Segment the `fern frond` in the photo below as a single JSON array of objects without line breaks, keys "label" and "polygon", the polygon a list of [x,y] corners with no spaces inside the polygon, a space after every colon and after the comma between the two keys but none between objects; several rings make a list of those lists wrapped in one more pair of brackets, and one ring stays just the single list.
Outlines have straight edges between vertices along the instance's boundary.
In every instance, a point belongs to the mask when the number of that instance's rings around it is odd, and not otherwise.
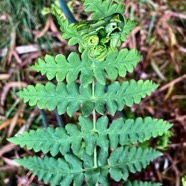
[{"label": "fern frond", "polygon": [[67,58],[61,54],[54,57],[47,54],[44,59],[40,59],[31,68],[43,74],[50,80],[56,78],[58,85],[48,82],[44,85],[39,83],[35,86],[29,85],[17,94],[32,106],[37,105],[40,109],[57,110],[58,114],[67,113],[70,117],[81,108],[82,116],[78,116],[79,124],[68,123],[63,127],[32,130],[8,139],[9,141],[36,152],[40,151],[44,154],[49,153],[57,158],[46,156],[42,158],[34,156],[16,160],[16,162],[32,171],[34,175],[37,175],[39,180],[43,180],[45,184],[51,183],[52,186],[61,185],[67,186],[74,185],[78,186],[86,184],[91,186],[100,184],[104,186],[109,186],[109,182],[110,178],[116,181],[124,180],[124,186],[159,186],[159,183],[143,182],[137,181],[129,182],[129,173],[136,173],[146,167],[149,163],[162,154],[161,152],[143,145],[143,142],[161,135],[166,134],[166,141],[170,136],[167,131],[173,125],[161,119],[152,119],[151,117],[131,119],[126,119],[120,118],[110,121],[107,116],[103,116],[97,117],[96,113],[104,115],[106,109],[110,115],[114,115],[118,110],[122,111],[125,106],[131,106],[140,103],[141,99],[150,94],[159,86],[150,80],[145,81],[141,80],[137,81],[133,80],[127,81],[121,83],[117,81],[108,84],[107,79],[116,80],[118,76],[125,77],[127,72],[132,72],[141,59],[141,56],[137,50],[118,49],[136,24],[136,23],[122,16],[125,9],[120,0],[83,0],[83,4],[86,12],[91,12],[91,20],[77,22],[73,17],[68,8],[62,0],[60,4],[65,13],[68,20],[64,18],[59,7],[54,4],[51,11],[56,17],[62,32],[62,37],[69,40],[68,45],[73,45],[78,44],[81,57],[73,51]]},{"label": "fern frond", "polygon": [[151,117],[147,117],[143,119],[141,118],[136,118],[135,120],[131,119],[129,119],[125,121],[121,118],[114,120],[110,126],[108,130],[108,134],[111,148],[115,148],[118,146],[118,142],[121,145],[132,144],[130,143],[140,142],[140,143],[150,139],[151,137],[156,138],[154,137],[160,136],[167,132],[170,127],[171,129],[171,124],[161,119],[152,119]]},{"label": "fern frond", "polygon": [[32,149],[36,152],[41,151],[46,154],[46,153],[50,152],[52,156],[56,156],[59,152],[64,155],[72,149],[73,154],[78,154],[82,147],[85,142],[85,150],[87,154],[92,155],[95,147],[98,145],[102,150],[106,151],[110,145],[114,150],[119,144],[123,146],[123,145],[132,144],[136,142],[144,142],[152,137],[154,138],[163,135],[172,125],[161,119],[153,119],[149,117],[144,119],[140,118],[136,118],[136,120],[129,119],[125,121],[121,118],[114,120],[108,129],[108,119],[105,115],[97,120],[96,126],[97,130],[96,132],[92,129],[93,123],[89,118],[79,117],[79,122],[80,128],[73,124],[68,124],[63,128],[56,128],[56,129],[49,127],[46,129],[38,129],[35,131],[25,132],[15,137],[9,138],[8,140],[13,143],[20,145],[22,147],[26,146],[28,149]]},{"label": "fern frond", "polygon": [[158,86],[158,85],[149,80],[145,81],[139,80],[140,81],[129,80],[131,81],[126,81],[121,84],[121,85],[117,82],[115,82],[109,85],[104,97],[102,96],[104,91],[104,85],[99,84],[97,83],[95,87],[95,108],[98,113],[103,114],[104,114],[104,106],[105,104],[108,111],[111,115],[114,115],[117,110],[121,111],[125,105],[127,106],[131,106],[135,103],[136,104],[140,103],[141,99],[145,97],[146,95],[150,95]]},{"label": "fern frond", "polygon": [[[110,146],[114,149],[119,145],[123,146],[124,145],[135,144],[133,143],[139,142],[141,143],[153,137],[154,138],[158,136],[161,136],[169,130],[172,126],[173,125],[161,119],[154,119],[150,117],[147,117],[143,119],[139,117],[134,120],[132,119],[125,120],[122,118],[120,118],[113,120],[108,129],[108,118],[106,117],[102,117],[97,120],[96,126],[97,130],[97,135],[95,140],[97,145],[102,149],[105,150]],[[85,120],[84,123],[88,123],[89,118]],[[81,118],[80,121],[85,119]]]},{"label": "fern frond", "polygon": [[127,182],[123,184],[125,185],[122,186],[159,186],[163,185],[159,183],[149,182],[135,181],[131,182]]},{"label": "fern frond", "polygon": [[[84,147],[87,154],[92,155],[94,150],[95,146],[98,145],[103,149],[108,149],[108,140],[106,135],[105,137],[105,133],[101,133],[101,130],[103,130],[103,124],[106,128],[107,127],[108,123],[108,118],[106,117],[101,117],[98,121],[97,125],[102,124],[100,127],[99,131],[95,132],[92,128],[93,125],[91,120],[88,118],[83,117],[79,117],[79,125],[81,126],[80,130],[77,126],[78,125],[71,124],[67,124],[64,128],[60,127],[55,129],[50,127],[46,129],[37,129],[36,131],[32,130],[29,132],[25,132],[14,137],[7,139],[12,143],[20,145],[22,147],[26,146],[28,150],[32,149],[36,152],[42,151],[42,152],[46,154],[46,153],[50,152],[52,156],[56,156],[59,152],[64,155],[72,149],[73,154],[78,154],[81,149],[83,145],[83,143],[85,143],[85,147]],[[105,127],[104,130],[106,133],[106,129]]]},{"label": "fern frond", "polygon": [[49,80],[55,78],[59,82],[63,81],[66,77],[68,83],[74,82],[77,78],[80,73],[80,79],[82,86],[86,86],[92,82],[94,77],[98,80],[99,83],[105,85],[106,81],[106,76],[114,81],[119,75],[124,78],[127,72],[132,72],[135,67],[141,59],[141,55],[135,50],[131,50],[123,49],[120,51],[111,52],[104,62],[100,62],[96,60],[92,61],[87,57],[88,55],[86,50],[82,55],[82,59],[81,61],[77,53],[73,52],[69,55],[67,60],[64,55],[60,54],[55,57],[49,56],[51,55],[46,55],[44,59],[39,58],[38,60],[31,68],[39,72],[43,75],[46,75]]},{"label": "fern frond", "polygon": [[62,16],[60,11],[60,14],[54,5],[52,8],[53,15],[54,14],[57,19],[58,23],[60,27],[60,29],[62,33],[62,38],[65,39],[69,39],[68,44],[70,46],[77,44],[81,39],[78,33],[74,23],[69,23],[69,21]]},{"label": "fern frond", "polygon": [[150,148],[147,149],[137,148],[134,147],[130,149],[127,147],[126,148],[122,147],[117,147],[111,154],[109,160],[110,169],[109,171],[112,178],[116,181],[120,181],[121,179],[125,180],[128,178],[129,174],[129,172],[134,173],[138,171],[140,171],[147,166],[150,162],[151,161],[158,157],[162,155],[160,152]]},{"label": "fern frond", "polygon": [[122,41],[126,41],[126,37],[129,33],[130,35],[130,32],[133,30],[137,23],[134,21],[132,21],[129,19],[124,18],[124,29],[122,31],[121,35],[121,39]]},{"label": "fern frond", "polygon": [[90,86],[84,87],[80,86],[79,88],[76,83],[66,84],[62,82],[57,84],[57,86],[52,83],[48,82],[45,86],[41,84],[37,84],[35,87],[31,85],[29,85],[21,91],[17,92],[19,96],[24,99],[24,102],[29,102],[29,105],[32,106],[36,105],[41,109],[46,108],[49,110],[54,110],[56,107],[59,114],[62,114],[66,112],[70,116],[72,116],[75,112],[79,110],[80,105],[82,104],[83,109],[83,113],[85,116],[89,116],[92,111],[94,107],[94,104],[92,99],[91,90]]},{"label": "fern frond", "polygon": [[[97,120],[96,126],[97,130],[96,132],[97,136],[93,136],[97,139],[91,140],[103,150],[107,150],[109,145],[110,146],[114,149],[119,145],[123,146],[124,145],[128,145],[133,144],[137,142],[141,143],[153,137],[154,138],[158,136],[161,136],[169,130],[172,126],[173,125],[161,119],[154,119],[150,117],[147,117],[143,119],[139,117],[134,120],[133,119],[123,120],[123,118],[120,118],[113,120],[108,129],[108,118],[103,116]],[[82,123],[90,123],[91,121],[87,118],[81,117],[80,120],[80,125],[82,125]],[[91,146],[93,151],[93,149],[92,144],[88,144],[86,141],[86,146]],[[92,131],[88,130],[91,132],[88,136],[91,136]]]},{"label": "fern frond", "polygon": [[65,77],[68,83],[74,82],[78,77],[78,75],[81,71],[81,77],[80,79],[83,85],[91,83],[93,80],[93,73],[92,73],[90,68],[91,62],[89,58],[85,55],[82,55],[82,63],[77,53],[73,52],[68,56],[68,60],[64,55],[60,54],[59,54],[55,57],[48,55],[45,56],[44,60],[40,58],[38,60],[31,68],[39,72],[41,72],[42,75],[46,75],[49,80],[51,80],[55,77],[58,82],[64,81]]},{"label": "fern frond", "polygon": [[132,147],[134,148],[122,147],[118,147],[112,152],[111,153],[109,159],[105,158],[106,152],[98,153],[98,162],[100,163],[98,167],[93,170],[92,167],[94,167],[93,156],[90,156],[84,153],[81,159],[82,159],[84,163],[83,163],[85,170],[85,173],[88,183],[93,183],[91,184],[89,185],[95,185],[94,183],[99,182],[103,185],[108,185],[107,181],[107,174],[110,173],[110,177],[117,181],[123,180],[127,180],[128,176],[129,176],[129,172],[134,173],[138,171],[140,171],[144,168],[152,161],[159,156],[163,154],[160,152],[150,148],[146,149],[138,148]]},{"label": "fern frond", "polygon": [[[50,82],[47,82],[45,86],[41,84],[37,84],[35,87],[31,85],[29,85],[17,94],[24,99],[24,103],[29,101],[29,105],[31,106],[36,105],[41,109],[46,108],[49,110],[54,110],[57,106],[58,113],[61,114],[67,112],[68,115],[71,116],[78,110],[80,105],[86,98],[82,97],[79,92],[78,87],[76,83],[67,84],[63,83],[62,82],[57,84],[57,86]],[[90,87],[87,87],[87,91],[89,91]],[[85,92],[83,96],[87,96]],[[90,92],[89,96],[90,98],[91,94]]]},{"label": "fern frond", "polygon": [[74,185],[82,185],[84,177],[83,175],[82,162],[76,157],[72,155],[68,154],[66,154],[63,159],[58,159],[50,158],[46,156],[44,159],[37,157],[31,157],[20,159],[15,160],[17,163],[28,169],[32,171],[34,175],[37,175],[39,180],[43,180],[45,184],[49,183],[50,182],[52,186],[60,185],[63,186],[69,186],[73,181]]},{"label": "fern frond", "polygon": [[125,7],[120,3],[115,1],[117,3],[111,3],[114,1],[109,0],[91,0],[84,0],[83,6],[84,5],[86,7],[85,10],[87,12],[93,12],[92,16],[90,17],[94,20],[98,20],[98,19],[106,17],[111,15],[115,13],[118,13],[123,14],[125,10]]},{"label": "fern frond", "polygon": [[[7,139],[14,144],[18,144],[22,147],[26,146],[28,150],[32,149],[36,152],[42,151],[42,152],[46,154],[46,153],[50,152],[52,156],[54,156],[58,154],[60,151],[62,154],[66,154],[69,151],[70,145],[73,141],[73,136],[70,137],[65,129],[61,127],[62,128],[57,128],[55,129],[51,127],[49,127],[45,130],[46,129],[37,129],[36,131],[32,130],[31,130],[28,132],[24,132],[23,134],[19,134],[18,136]],[[81,139],[77,139],[81,137],[78,135],[75,140],[77,140],[80,142]],[[75,129],[74,132],[79,130]],[[70,129],[70,124],[68,126]],[[79,148],[78,146],[75,148]]]},{"label": "fern frond", "polygon": [[129,50],[125,48],[119,51],[111,52],[108,56],[105,61],[100,63],[100,62],[95,61],[95,65],[93,71],[95,75],[95,77],[99,83],[104,85],[106,82],[106,76],[112,80],[115,80],[118,76],[124,77],[126,76],[126,72],[132,72],[141,59],[141,56],[136,49]]},{"label": "fern frond", "polygon": [[59,152],[64,155],[72,149],[72,152],[75,154],[79,153],[79,152],[82,147],[83,141],[85,142],[85,149],[88,154],[92,155],[96,142],[97,135],[93,132],[92,126],[92,122],[87,118],[80,117],[79,119],[79,123],[81,127],[81,129],[79,129],[77,125],[71,124],[67,124],[64,128],[60,127],[55,129],[51,127],[49,127],[46,129],[42,129],[32,130],[29,132],[25,132],[14,137],[7,139],[11,142],[15,144],[19,144],[22,147],[26,146],[28,150],[32,149],[36,152],[42,151],[42,152],[46,154],[46,153],[50,152],[52,156],[56,156]]},{"label": "fern frond", "polygon": [[82,62],[80,59],[77,53],[73,52],[68,56],[67,60],[64,55],[60,54],[54,57],[49,55],[46,55],[44,59],[39,58],[38,60],[31,68],[44,75],[51,81],[54,77],[59,82],[63,81],[66,78],[67,83],[71,83],[73,82],[78,78],[78,74],[81,73],[80,78],[81,83],[83,86],[87,86],[88,84],[92,83],[93,79],[93,67],[91,66],[92,62],[88,57],[86,52],[85,51],[82,55]]},{"label": "fern frond", "polygon": [[104,106],[106,105],[108,112],[113,116],[117,110],[123,110],[124,105],[131,106],[135,103],[139,103],[141,99],[148,95],[157,88],[158,85],[148,80],[143,82],[142,80],[136,81],[132,80],[128,82],[123,82],[120,86],[119,82],[115,82],[108,86],[108,89],[105,93],[105,86],[98,83],[95,84],[95,96],[92,96],[91,89],[90,85],[86,87],[80,86],[80,87],[75,83],[65,84],[61,82],[57,84],[57,86],[49,82],[45,86],[41,84],[37,84],[35,87],[31,85],[28,86],[18,93],[19,96],[24,99],[24,102],[29,102],[29,106],[37,105],[41,109],[46,108],[50,110],[57,108],[59,114],[63,114],[65,111],[71,117],[75,112],[79,110],[80,105],[82,104],[82,111],[85,116],[89,116],[93,109],[96,109],[97,113],[104,114]]},{"label": "fern frond", "polygon": [[120,52],[116,51],[111,53],[104,62],[100,62],[96,60],[94,61],[87,57],[88,55],[86,50],[82,55],[82,62],[78,55],[74,51],[69,55],[67,60],[64,55],[60,54],[55,57],[48,55],[45,56],[44,60],[40,58],[38,60],[31,68],[44,75],[46,74],[47,78],[50,80],[54,78],[59,82],[63,81],[66,77],[68,83],[74,82],[77,78],[80,72],[80,80],[83,86],[87,86],[88,84],[92,83],[94,76],[98,81],[100,83],[105,85],[106,81],[106,76],[114,81],[119,75],[124,78],[127,72],[132,72],[135,67],[141,59],[141,55],[136,50],[132,50],[122,49]]}]

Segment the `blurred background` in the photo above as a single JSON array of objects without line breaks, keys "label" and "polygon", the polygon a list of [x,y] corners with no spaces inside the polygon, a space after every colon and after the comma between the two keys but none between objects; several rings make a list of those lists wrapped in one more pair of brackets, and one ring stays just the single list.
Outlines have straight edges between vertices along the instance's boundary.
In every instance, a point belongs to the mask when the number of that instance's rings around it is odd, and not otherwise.
[{"label": "blurred background", "polygon": [[[137,26],[127,38],[127,41],[122,44],[121,48],[126,47],[130,49],[135,48],[142,54],[143,58],[133,73],[129,73],[126,78],[118,78],[119,81],[132,78],[137,80],[140,79],[150,79],[160,84],[159,88],[150,96],[143,99],[139,105],[135,105],[131,108],[124,108],[124,113],[127,118],[150,116],[164,119],[173,124],[172,131],[157,139],[150,141],[150,145],[155,147],[163,151],[164,155],[149,165],[147,169],[134,175],[130,175],[131,179],[151,180],[160,182],[165,186],[186,186],[186,0],[122,0],[123,5],[127,7],[124,16],[138,22]],[[73,51],[78,51],[76,46],[71,47],[67,46],[67,42],[61,38],[61,34],[55,17],[50,12],[50,8],[52,1],[48,0],[37,1],[31,0],[1,0],[0,7],[0,185],[24,186],[27,185],[44,185],[41,181],[37,181],[37,178],[32,175],[30,171],[24,170],[15,163],[13,159],[28,155],[34,154],[34,152],[9,143],[6,138],[14,135],[19,132],[29,129],[36,129],[42,126],[42,114],[37,107],[31,107],[24,103],[17,97],[16,92],[20,89],[28,84],[45,83],[47,79],[29,68],[39,57],[44,57],[45,53],[53,55],[60,53],[67,55]],[[83,11],[82,1],[74,0],[69,0],[68,4],[76,20],[80,20],[87,19],[90,15]],[[56,113],[45,110],[46,116],[50,125],[57,126]],[[77,122],[78,112],[74,117],[70,118],[66,115],[61,116],[64,123],[71,122]],[[113,183],[110,185],[119,185]]]}]

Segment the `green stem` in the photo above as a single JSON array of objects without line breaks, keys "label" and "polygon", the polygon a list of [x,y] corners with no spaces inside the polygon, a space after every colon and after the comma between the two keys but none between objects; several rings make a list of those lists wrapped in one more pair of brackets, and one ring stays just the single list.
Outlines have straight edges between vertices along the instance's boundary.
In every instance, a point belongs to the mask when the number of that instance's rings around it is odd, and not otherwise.
[{"label": "green stem", "polygon": [[[96,115],[95,108],[92,113],[93,119],[93,131],[96,131]],[[94,166],[96,169],[97,165],[97,149],[95,146],[94,151]],[[92,97],[94,97],[94,92],[95,92],[94,88],[95,84],[93,80],[92,85]]]},{"label": "green stem", "polygon": [[[96,128],[96,113],[94,109],[92,113],[93,115],[93,129],[95,132]],[[97,148],[95,145],[94,152],[94,167],[97,168]]]},{"label": "green stem", "polygon": [[[96,129],[96,113],[95,108],[92,112],[93,120],[93,130],[95,133]],[[97,148],[95,145],[94,152],[94,168],[97,168],[98,167],[97,162]],[[93,79],[92,86],[92,97],[96,96],[95,95],[95,88],[94,90],[95,84],[94,80]],[[98,186],[98,183],[96,183],[96,186]]]},{"label": "green stem", "polygon": [[[93,117],[93,130],[96,131],[96,115],[95,108],[92,113]],[[95,97],[95,91],[94,86],[95,88],[95,83],[93,80],[92,85],[92,97]]]}]

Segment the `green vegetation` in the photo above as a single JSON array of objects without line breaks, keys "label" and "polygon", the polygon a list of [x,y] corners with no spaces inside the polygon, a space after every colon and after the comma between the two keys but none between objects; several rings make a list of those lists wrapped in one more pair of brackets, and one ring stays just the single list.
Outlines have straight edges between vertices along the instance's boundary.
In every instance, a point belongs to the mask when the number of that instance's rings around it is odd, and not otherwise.
[{"label": "green vegetation", "polygon": [[[61,54],[54,57],[46,55],[44,59],[38,59],[38,62],[31,67],[43,75],[45,74],[49,81],[56,77],[57,85],[47,81],[46,85],[38,84],[35,86],[29,85],[18,93],[19,97],[24,99],[24,102],[28,102],[31,106],[36,105],[40,108],[46,108],[53,111],[56,107],[59,114],[67,113],[70,117],[78,110],[82,110],[82,116],[79,116],[79,120],[78,125],[69,123],[62,127],[33,130],[8,139],[10,141],[23,147],[25,146],[29,149],[33,149],[36,152],[41,151],[46,154],[50,151],[51,158],[49,154],[42,158],[35,156],[31,156],[16,160],[17,163],[30,170],[46,183],[50,183],[53,185],[69,185],[73,182],[76,185],[81,186],[85,180],[87,185],[109,185],[108,174],[116,183],[121,180],[128,181],[129,173],[134,173],[143,169],[153,160],[162,154],[161,152],[148,146],[142,148],[139,144],[150,139],[167,133],[172,125],[161,119],[153,119],[150,117],[131,119],[118,118],[110,122],[104,111],[114,116],[117,111],[122,111],[125,105],[130,107],[135,103],[140,103],[141,99],[150,94],[159,86],[148,80],[141,80],[137,81],[133,80],[121,82],[117,81],[118,76],[125,77],[127,72],[132,72],[141,58],[138,52],[132,48],[132,50],[122,49],[118,51],[118,48],[135,25],[133,21],[127,20],[122,16],[124,9],[120,2],[107,0],[99,4],[96,0],[84,0],[85,11],[93,13],[90,21],[84,21],[76,23],[70,23],[54,10],[56,16],[63,34],[63,38],[69,39],[69,45],[79,44],[79,51],[82,53],[80,58],[77,53],[72,52],[67,58]],[[133,181],[135,182],[124,182],[128,186],[133,186],[137,185],[144,186],[152,185],[153,186],[160,185],[159,183],[141,182]],[[80,78],[80,83],[75,82]],[[112,83],[108,83],[111,79]],[[54,157],[58,154],[58,158]]]}]

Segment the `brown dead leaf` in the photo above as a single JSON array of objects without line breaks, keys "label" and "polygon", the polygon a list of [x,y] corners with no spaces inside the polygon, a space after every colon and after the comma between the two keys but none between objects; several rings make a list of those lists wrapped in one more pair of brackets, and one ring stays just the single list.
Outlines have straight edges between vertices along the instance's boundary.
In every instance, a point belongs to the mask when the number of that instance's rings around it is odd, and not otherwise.
[{"label": "brown dead leaf", "polygon": [[[1,130],[7,127],[12,123],[13,119],[12,117],[12,119],[8,119],[1,123],[0,126],[0,130]],[[26,122],[25,119],[21,118],[18,118],[16,122],[16,124],[20,125],[25,123]]]},{"label": "brown dead leaf", "polygon": [[15,87],[26,87],[27,85],[27,83],[23,82],[10,82],[6,84],[3,88],[3,89],[0,99],[0,103],[3,107],[5,100],[6,96],[8,92],[10,89],[10,88]]}]

